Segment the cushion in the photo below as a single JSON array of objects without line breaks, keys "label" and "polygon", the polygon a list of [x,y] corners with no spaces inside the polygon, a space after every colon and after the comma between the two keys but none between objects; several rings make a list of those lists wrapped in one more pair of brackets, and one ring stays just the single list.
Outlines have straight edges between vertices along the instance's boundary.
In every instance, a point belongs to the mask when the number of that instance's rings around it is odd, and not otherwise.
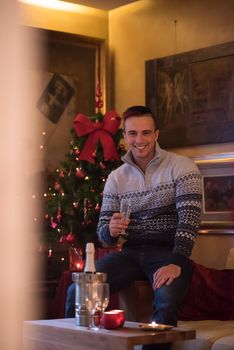
[{"label": "cushion", "polygon": [[179,320],[208,320],[206,319],[215,320],[234,320],[234,270],[227,269],[221,270],[206,267],[197,263],[193,262],[193,273],[190,285],[181,310],[179,316]]},{"label": "cushion", "polygon": [[233,350],[234,348],[234,335],[228,335],[230,336],[223,337],[216,341],[212,347],[212,350]]},{"label": "cushion", "polygon": [[234,269],[234,247],[232,247],[229,252],[227,259],[226,266],[225,265],[226,269]]},{"label": "cushion", "polygon": [[[171,350],[225,350],[230,350],[234,348],[225,347],[232,344],[233,347],[234,343],[230,343],[234,340],[233,329],[234,331],[234,321],[205,320],[201,321],[183,321],[178,323],[178,327],[185,329],[196,329],[196,338],[192,340],[180,341],[173,343]],[[215,347],[216,343],[219,347]]]}]

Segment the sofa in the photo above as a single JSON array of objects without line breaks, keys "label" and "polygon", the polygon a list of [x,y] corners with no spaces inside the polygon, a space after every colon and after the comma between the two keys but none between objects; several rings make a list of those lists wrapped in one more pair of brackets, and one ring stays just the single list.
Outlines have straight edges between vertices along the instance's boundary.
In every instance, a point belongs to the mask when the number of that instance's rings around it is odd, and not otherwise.
[{"label": "sofa", "polygon": [[[196,339],[177,342],[172,345],[172,350],[234,350],[234,246],[229,253],[225,269],[221,270],[206,267],[202,265],[192,262],[193,266],[193,273],[190,285],[180,311],[178,326],[182,328],[190,328],[196,330]],[[140,322],[149,322],[152,309],[152,305],[153,295],[152,290],[147,281],[138,281],[134,284],[120,293],[120,307],[124,309],[128,320]],[[135,350],[142,348],[136,346]]]}]

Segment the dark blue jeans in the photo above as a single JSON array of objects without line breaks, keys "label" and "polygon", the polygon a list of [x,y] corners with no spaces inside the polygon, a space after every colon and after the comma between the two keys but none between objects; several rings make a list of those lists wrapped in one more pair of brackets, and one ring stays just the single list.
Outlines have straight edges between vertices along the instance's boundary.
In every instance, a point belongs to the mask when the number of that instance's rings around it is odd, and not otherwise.
[{"label": "dark blue jeans", "polygon": [[[113,293],[129,286],[136,280],[148,279],[151,285],[153,280],[153,274],[159,267],[169,264],[171,253],[171,247],[167,247],[163,246],[159,247],[144,245],[141,246],[131,247],[125,247],[120,253],[112,253],[96,261],[96,270],[99,272],[103,272],[107,273],[107,281],[110,286],[110,292]],[[152,309],[152,319],[158,323],[168,324],[176,326],[177,324],[178,313],[190,279],[192,270],[190,260],[182,270],[180,277],[174,280],[172,284],[168,286],[165,285],[155,291],[154,292],[154,303]],[[75,313],[75,284],[72,284],[68,289],[66,303],[66,317],[74,317]]]}]

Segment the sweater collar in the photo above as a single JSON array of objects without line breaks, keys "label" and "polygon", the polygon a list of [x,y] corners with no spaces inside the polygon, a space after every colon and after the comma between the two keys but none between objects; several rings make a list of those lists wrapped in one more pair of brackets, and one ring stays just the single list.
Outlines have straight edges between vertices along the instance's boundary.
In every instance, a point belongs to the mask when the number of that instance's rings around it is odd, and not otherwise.
[{"label": "sweater collar", "polygon": [[[155,154],[154,158],[151,159],[148,164],[147,167],[151,164],[155,163],[162,158],[163,152],[165,152],[159,145],[157,141],[156,140],[155,147]],[[138,165],[134,162],[134,161],[131,150],[130,150],[121,158],[123,162],[136,166]]]}]

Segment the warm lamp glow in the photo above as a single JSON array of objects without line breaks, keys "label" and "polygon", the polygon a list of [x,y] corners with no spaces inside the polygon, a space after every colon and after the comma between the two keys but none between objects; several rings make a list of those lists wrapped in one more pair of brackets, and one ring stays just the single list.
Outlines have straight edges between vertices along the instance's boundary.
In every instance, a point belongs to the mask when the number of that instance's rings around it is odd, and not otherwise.
[{"label": "warm lamp glow", "polygon": [[19,0],[19,2],[46,8],[48,8],[60,11],[78,12],[81,13],[89,13],[95,11],[101,11],[86,6],[75,4],[58,0]]}]

